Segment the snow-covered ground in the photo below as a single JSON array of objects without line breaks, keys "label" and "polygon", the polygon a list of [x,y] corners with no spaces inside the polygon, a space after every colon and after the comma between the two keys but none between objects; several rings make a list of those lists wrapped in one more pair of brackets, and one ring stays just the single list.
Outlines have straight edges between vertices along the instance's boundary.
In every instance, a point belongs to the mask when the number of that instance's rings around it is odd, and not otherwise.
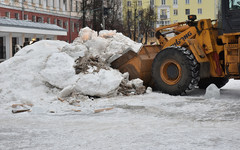
[{"label": "snow-covered ground", "polygon": [[[214,98],[204,99],[205,90],[196,90],[187,96],[171,96],[160,93],[153,93],[135,96],[123,97],[102,98],[89,101],[85,101],[79,104],[87,110],[80,112],[75,112],[69,111],[58,113],[31,113],[27,112],[15,114],[3,112],[0,115],[0,149],[4,150],[17,149],[36,149],[40,150],[45,149],[57,149],[62,150],[71,149],[94,150],[92,149],[103,150],[107,149],[140,150],[175,149],[183,150],[181,149],[238,150],[240,143],[240,81],[231,80],[228,84],[220,90],[220,99]],[[113,108],[112,110],[96,113],[92,112],[93,108]]]}]

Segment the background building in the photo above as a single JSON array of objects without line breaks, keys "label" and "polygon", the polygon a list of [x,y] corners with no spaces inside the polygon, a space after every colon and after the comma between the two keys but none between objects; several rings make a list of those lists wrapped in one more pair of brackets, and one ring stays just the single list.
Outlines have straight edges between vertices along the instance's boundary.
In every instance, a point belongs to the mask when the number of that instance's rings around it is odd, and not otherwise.
[{"label": "background building", "polygon": [[158,20],[156,24],[157,27],[160,26],[171,24],[177,22],[182,22],[187,20],[187,16],[192,14],[197,15],[197,19],[206,19],[208,18],[213,19],[217,19],[218,7],[218,0],[158,0],[156,4],[157,8]]},{"label": "background building", "polygon": [[[138,27],[139,17],[142,12],[142,11],[146,11],[147,8],[152,8],[154,11],[154,15],[156,15],[156,19],[153,19],[152,28],[152,34],[150,31],[148,34],[148,44],[154,42],[155,40],[154,33],[154,29],[160,26],[168,25],[173,23],[186,21],[188,15],[193,14],[197,15],[197,19],[204,19],[208,18],[213,19],[217,19],[218,7],[218,0],[123,0],[123,20],[125,27],[125,28],[129,28],[125,35],[127,35],[134,40],[139,42],[138,38],[134,38],[134,32],[141,32],[141,27]],[[137,33],[136,34],[137,36],[141,36],[141,34]],[[137,29],[136,31],[135,26],[138,26]]]},{"label": "background building", "polygon": [[3,61],[13,56],[16,52],[16,46],[23,46],[25,42],[34,39],[38,40],[45,39],[55,39],[62,40],[68,42],[72,42],[78,35],[80,28],[81,24],[79,16],[80,12],[79,7],[80,9],[80,0],[0,0],[0,61]]},{"label": "background building", "polygon": [[69,42],[71,42],[78,36],[78,32],[81,25],[81,23],[79,17],[78,4],[81,3],[77,0],[0,0],[0,17],[5,17],[14,19],[19,20],[26,20],[34,22],[53,24],[57,25],[67,30],[67,36],[58,36],[57,39],[62,40]]}]

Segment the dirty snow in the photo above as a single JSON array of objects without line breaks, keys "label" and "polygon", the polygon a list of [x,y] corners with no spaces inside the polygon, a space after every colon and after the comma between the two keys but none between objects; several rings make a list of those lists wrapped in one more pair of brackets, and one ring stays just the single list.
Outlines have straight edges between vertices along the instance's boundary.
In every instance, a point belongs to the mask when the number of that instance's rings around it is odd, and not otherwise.
[{"label": "dirty snow", "polygon": [[[120,54],[128,48],[134,49],[136,52],[142,45],[134,42],[116,31],[101,31],[101,35],[87,27],[81,30],[77,39],[71,44],[61,41],[52,41],[44,40],[37,42],[32,45],[27,46],[22,49],[12,58],[0,64],[0,82],[1,80],[0,89],[0,104],[10,103],[8,104],[32,104],[34,108],[40,105],[46,105],[50,106],[54,103],[59,102],[59,98],[62,102],[63,99],[68,102],[74,99],[77,101],[87,98],[85,96],[101,97],[108,96],[114,96],[118,94],[118,89],[124,77],[120,72],[111,68],[107,62],[108,58],[116,54]],[[103,62],[101,67],[96,61],[96,66],[92,66],[92,64],[83,64],[88,69],[84,72],[76,73],[75,69],[76,65],[76,60],[81,57],[85,59],[96,58]],[[117,42],[119,47],[116,49],[111,44]],[[47,112],[51,110],[43,110]]]}]

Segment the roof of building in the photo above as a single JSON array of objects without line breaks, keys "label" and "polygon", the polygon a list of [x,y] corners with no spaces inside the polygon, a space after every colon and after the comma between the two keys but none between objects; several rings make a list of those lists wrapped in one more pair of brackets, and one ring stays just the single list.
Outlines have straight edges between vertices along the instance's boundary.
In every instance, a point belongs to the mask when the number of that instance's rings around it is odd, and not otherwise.
[{"label": "roof of building", "polygon": [[66,31],[65,29],[58,26],[54,24],[41,23],[37,22],[33,22],[24,20],[20,20],[5,18],[0,18],[0,26],[9,26],[7,27],[11,26],[14,27],[31,28],[40,29],[51,30]]},{"label": "roof of building", "polygon": [[21,33],[28,33],[35,34],[52,35],[57,35],[66,36],[67,34],[67,30],[58,26],[54,24],[41,23],[37,22],[33,22],[24,20],[20,20],[5,18],[0,18],[0,32],[4,32]]}]

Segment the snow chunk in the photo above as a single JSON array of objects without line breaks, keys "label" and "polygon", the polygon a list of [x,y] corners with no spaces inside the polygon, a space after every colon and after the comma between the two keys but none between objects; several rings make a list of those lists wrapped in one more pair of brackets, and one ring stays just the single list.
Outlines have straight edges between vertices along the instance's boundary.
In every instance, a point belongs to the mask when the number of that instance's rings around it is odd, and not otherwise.
[{"label": "snow chunk", "polygon": [[97,32],[93,30],[88,27],[84,27],[86,28],[81,29],[79,33],[79,37],[74,40],[73,44],[78,44],[83,43],[89,40],[93,39],[97,37]]},{"label": "snow chunk", "polygon": [[99,32],[99,36],[104,38],[108,38],[112,37],[116,34],[116,30],[103,30]]},{"label": "snow chunk", "polygon": [[64,46],[62,50],[62,52],[65,52],[66,53],[73,58],[76,59],[80,57],[81,57],[85,56],[88,52],[88,48],[84,45],[80,44],[78,45],[74,45],[76,46],[72,45],[68,44],[69,45]]},{"label": "snow chunk", "polygon": [[85,44],[88,48],[89,50],[89,55],[92,55],[93,57],[100,56],[103,58],[104,58],[105,52],[106,49],[108,45],[108,41],[106,39],[99,37],[97,37],[93,39],[86,42]]},{"label": "snow chunk", "polygon": [[79,80],[77,81],[75,89],[79,92],[84,95],[95,96],[99,96],[99,97],[111,95],[115,94],[116,90],[119,86],[123,78],[121,73],[118,71],[112,69],[108,70],[102,69],[97,73],[95,72],[90,74],[86,74],[80,73],[79,76]]},{"label": "snow chunk", "polygon": [[[137,53],[140,49],[142,46],[142,44],[131,40],[131,39],[125,36],[121,33],[116,33],[116,31],[114,30],[103,30],[99,32],[99,36],[97,36],[97,32],[94,31],[87,27],[82,29],[79,33],[79,37],[74,40],[73,44],[70,46],[65,47],[63,50],[64,51],[71,56],[75,58],[82,57],[90,55],[94,57],[98,56],[99,57],[104,61],[108,62],[108,63],[112,61],[112,59],[113,55],[115,59],[119,57],[123,54],[130,50],[131,50]],[[108,60],[111,59],[110,61]]]},{"label": "snow chunk", "polygon": [[206,92],[204,96],[207,100],[208,99],[212,98],[219,99],[220,97],[220,90],[215,84],[211,84],[206,88]]},{"label": "snow chunk", "polygon": [[74,64],[74,59],[65,53],[53,53],[48,59],[46,63],[46,66],[40,73],[45,80],[52,85],[57,87],[59,88],[63,88],[67,86],[75,83],[77,79],[77,77],[75,74],[75,69],[73,68]]},{"label": "snow chunk", "polygon": [[124,50],[129,49],[133,50],[134,52],[138,53],[141,47],[142,47],[142,43],[138,43],[132,40],[128,37],[125,36],[121,33],[116,33],[115,37],[114,35],[112,40],[120,42],[125,44],[124,48],[123,48]]},{"label": "snow chunk", "polygon": [[59,97],[63,98],[64,97],[70,96],[70,93],[71,95],[74,91],[75,86],[74,85],[70,85],[66,87],[59,93]]},{"label": "snow chunk", "polygon": [[147,87],[146,92],[148,94],[152,93],[152,88],[151,87]]}]

